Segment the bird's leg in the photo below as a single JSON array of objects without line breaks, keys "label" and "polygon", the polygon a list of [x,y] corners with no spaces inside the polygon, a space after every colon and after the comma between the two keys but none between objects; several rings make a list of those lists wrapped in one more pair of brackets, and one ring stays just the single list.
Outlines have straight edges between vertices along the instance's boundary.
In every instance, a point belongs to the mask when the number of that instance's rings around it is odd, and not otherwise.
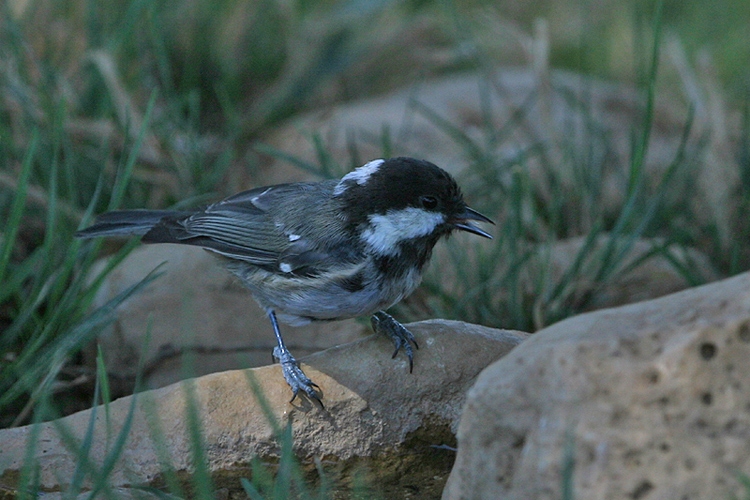
[{"label": "bird's leg", "polygon": [[318,402],[322,406],[318,392],[321,388],[309,379],[304,373],[296,360],[286,346],[282,338],[276,316],[274,310],[269,310],[268,315],[272,325],[277,342],[277,346],[273,349],[273,357],[281,364],[283,376],[293,391],[293,395],[290,401],[291,403],[297,396],[300,389],[311,399]]},{"label": "bird's leg", "polygon": [[414,347],[418,349],[418,345],[412,333],[390,315],[383,311],[378,311],[371,317],[371,321],[373,329],[376,333],[383,333],[391,339],[395,347],[392,357],[394,359],[402,347],[403,348],[409,361],[410,374],[413,370],[413,352],[411,344],[413,343]]}]

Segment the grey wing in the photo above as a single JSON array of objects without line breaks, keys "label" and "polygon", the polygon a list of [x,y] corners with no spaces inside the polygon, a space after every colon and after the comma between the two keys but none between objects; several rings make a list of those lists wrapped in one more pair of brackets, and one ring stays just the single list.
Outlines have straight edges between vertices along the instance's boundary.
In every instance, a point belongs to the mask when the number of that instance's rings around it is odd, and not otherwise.
[{"label": "grey wing", "polygon": [[287,228],[279,218],[277,208],[288,203],[290,198],[303,197],[312,185],[299,183],[280,185],[246,191],[209,206],[202,210],[178,219],[165,218],[144,235],[143,242],[165,242],[197,245],[230,258],[241,260],[274,272],[282,273],[305,274],[328,259],[327,253]]}]

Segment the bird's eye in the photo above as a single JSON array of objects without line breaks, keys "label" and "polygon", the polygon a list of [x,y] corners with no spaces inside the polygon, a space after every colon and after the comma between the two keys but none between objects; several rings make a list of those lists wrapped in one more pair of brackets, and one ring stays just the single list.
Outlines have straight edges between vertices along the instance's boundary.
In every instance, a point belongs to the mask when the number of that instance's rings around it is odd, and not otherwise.
[{"label": "bird's eye", "polygon": [[432,196],[422,196],[420,199],[422,206],[426,209],[431,210],[436,208],[438,203],[436,198]]}]

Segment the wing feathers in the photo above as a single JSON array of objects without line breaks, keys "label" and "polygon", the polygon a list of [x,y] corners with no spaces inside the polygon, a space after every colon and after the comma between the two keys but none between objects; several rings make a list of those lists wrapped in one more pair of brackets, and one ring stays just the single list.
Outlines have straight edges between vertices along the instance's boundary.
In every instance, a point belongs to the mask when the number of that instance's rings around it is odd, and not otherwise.
[{"label": "wing feathers", "polygon": [[[163,217],[143,237],[144,242],[179,243],[199,246],[230,258],[241,260],[281,274],[291,273],[302,276],[314,275],[328,267],[335,261],[330,254],[318,245],[311,244],[300,232],[283,226],[279,219],[291,200],[309,194],[310,189],[308,184],[288,184],[265,188],[259,188],[238,194],[193,213],[180,213],[178,217]],[[308,210],[311,204],[304,204]]]}]

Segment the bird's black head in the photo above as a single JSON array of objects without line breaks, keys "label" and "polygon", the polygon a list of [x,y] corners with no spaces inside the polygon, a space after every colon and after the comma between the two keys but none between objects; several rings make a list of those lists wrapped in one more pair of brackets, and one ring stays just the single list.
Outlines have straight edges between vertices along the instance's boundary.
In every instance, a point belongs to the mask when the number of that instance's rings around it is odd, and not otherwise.
[{"label": "bird's black head", "polygon": [[384,255],[397,255],[404,244],[420,242],[431,249],[438,239],[456,229],[468,231],[486,237],[490,235],[473,225],[470,220],[491,222],[488,218],[469,208],[464,201],[459,186],[449,174],[430,162],[406,157],[400,157],[384,160],[373,160],[343,177],[334,190],[334,196],[340,199],[346,209],[348,222],[354,230],[359,231],[364,242],[377,253]]}]

